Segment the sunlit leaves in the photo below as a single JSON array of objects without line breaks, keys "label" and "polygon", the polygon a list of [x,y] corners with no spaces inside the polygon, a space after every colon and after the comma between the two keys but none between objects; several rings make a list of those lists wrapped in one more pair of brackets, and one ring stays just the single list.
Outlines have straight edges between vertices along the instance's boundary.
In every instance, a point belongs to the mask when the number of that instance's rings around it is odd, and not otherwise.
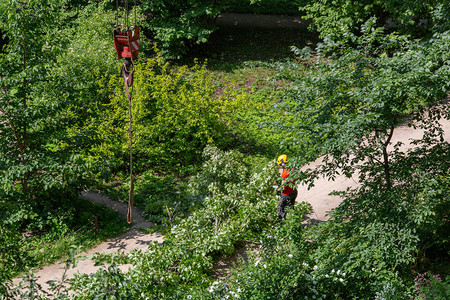
[{"label": "sunlit leaves", "polygon": [[433,26],[432,21],[433,17],[436,13],[436,6],[442,14],[444,4],[439,6],[440,1],[433,0],[419,1],[410,0],[399,2],[395,0],[366,1],[340,0],[338,1],[311,1],[299,9],[307,13],[305,17],[313,20],[312,24],[320,33],[321,37],[331,36],[335,39],[345,39],[345,34],[351,32],[356,32],[361,25],[370,17],[377,16],[377,26],[389,26],[410,34],[418,34],[422,35],[428,31]]}]

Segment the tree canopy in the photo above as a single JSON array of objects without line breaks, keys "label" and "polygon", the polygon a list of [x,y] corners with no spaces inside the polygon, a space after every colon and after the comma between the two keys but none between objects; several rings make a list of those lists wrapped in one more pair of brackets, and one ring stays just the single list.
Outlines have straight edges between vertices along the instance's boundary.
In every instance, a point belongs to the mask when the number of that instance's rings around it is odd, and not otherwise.
[{"label": "tree canopy", "polygon": [[[304,2],[305,18],[311,18],[322,39],[316,46],[292,49],[297,57],[283,61],[256,61],[241,63],[256,74],[263,65],[262,77],[237,80],[241,69],[234,65],[223,80],[226,63],[214,66],[190,57],[190,67],[166,60],[187,56],[189,45],[206,43],[214,29],[213,18],[237,1],[138,1],[136,13],[144,27],[140,60],[135,62],[132,106],[133,126],[132,144],[136,167],[136,204],[165,236],[164,244],[151,243],[148,250],[128,253],[96,254],[93,258],[101,267],[97,273],[77,275],[64,287],[53,285],[54,298],[93,299],[133,298],[204,299],[230,298],[253,299],[295,299],[303,297],[318,299],[406,299],[448,294],[448,280],[425,273],[435,268],[445,277],[449,269],[433,263],[433,259],[448,259],[450,149],[439,120],[450,119],[450,51],[449,4],[436,1],[318,1]],[[84,188],[99,189],[122,201],[127,187],[129,141],[126,131],[130,117],[111,37],[116,11],[111,1],[3,0],[0,5],[0,31],[2,35],[0,58],[0,292],[12,298],[22,293],[23,287],[10,287],[10,278],[38,265],[45,255],[57,259],[66,254],[47,253],[44,244],[67,239],[69,245],[62,246],[71,261],[78,246],[71,237],[82,235],[96,240],[92,224],[123,230],[117,218],[83,203],[78,196]],[[360,186],[333,193],[342,197],[342,203],[330,213],[331,222],[304,224],[305,216],[312,208],[306,201],[289,208],[285,222],[280,223],[276,215],[277,197],[272,186],[279,180],[274,152],[288,153],[292,178],[309,186],[321,175],[333,180],[337,175],[358,175]],[[221,281],[216,278],[214,263],[245,245],[259,250]],[[394,131],[402,124],[423,130],[423,137],[411,141],[410,149],[392,141]],[[301,169],[319,157],[323,158],[317,168]],[[29,285],[27,293],[31,297],[41,290],[38,285]],[[130,264],[128,273],[117,268],[121,264]],[[418,27],[419,16],[428,20]],[[384,26],[391,17],[394,27]]]}]

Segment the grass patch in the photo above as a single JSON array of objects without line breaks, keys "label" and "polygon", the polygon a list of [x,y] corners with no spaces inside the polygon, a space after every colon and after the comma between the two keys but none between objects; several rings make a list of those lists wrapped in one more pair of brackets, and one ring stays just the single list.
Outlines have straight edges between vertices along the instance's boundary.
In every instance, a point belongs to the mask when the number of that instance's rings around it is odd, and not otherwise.
[{"label": "grass patch", "polygon": [[264,28],[245,28],[223,27],[212,34],[207,44],[203,44],[193,49],[189,55],[181,64],[190,64],[195,58],[207,61],[207,68],[214,80],[218,94],[227,87],[231,86],[235,89],[240,89],[250,93],[252,101],[260,104],[256,110],[248,111],[240,120],[231,122],[236,126],[230,130],[239,133],[239,141],[231,147],[249,155],[262,156],[268,158],[277,155],[283,138],[283,133],[275,131],[265,125],[280,118],[280,113],[274,107],[292,83],[288,75],[295,69],[296,76],[303,76],[308,70],[301,64],[297,64],[298,60],[291,50],[292,46],[302,49],[307,46],[314,48],[319,40],[317,34],[306,29]]}]

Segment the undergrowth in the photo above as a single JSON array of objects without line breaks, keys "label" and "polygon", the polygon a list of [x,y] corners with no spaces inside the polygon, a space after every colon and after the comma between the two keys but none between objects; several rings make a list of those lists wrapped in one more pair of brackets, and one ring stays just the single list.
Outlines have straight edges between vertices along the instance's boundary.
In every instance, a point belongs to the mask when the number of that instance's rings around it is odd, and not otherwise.
[{"label": "undergrowth", "polygon": [[[59,260],[66,257],[70,251],[75,254],[90,248],[107,239],[123,232],[129,227],[119,214],[104,207],[94,204],[86,199],[78,198],[73,198],[57,209],[47,207],[43,210],[37,207],[33,209],[25,205],[11,213],[6,214],[1,226],[2,250],[3,255],[0,259],[0,267],[2,279],[5,280]],[[19,226],[8,226],[10,221]]]}]

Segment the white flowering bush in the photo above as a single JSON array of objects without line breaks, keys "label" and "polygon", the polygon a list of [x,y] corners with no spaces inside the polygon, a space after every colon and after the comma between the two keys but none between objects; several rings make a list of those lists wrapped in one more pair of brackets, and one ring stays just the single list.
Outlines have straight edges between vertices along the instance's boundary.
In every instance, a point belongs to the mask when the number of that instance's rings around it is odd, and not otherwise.
[{"label": "white flowering bush", "polygon": [[[92,275],[79,275],[72,282],[72,290],[83,299],[94,298],[103,293],[110,295],[125,295],[134,299],[215,299],[223,297],[225,299],[238,299],[241,289],[238,285],[229,286],[212,278],[214,261],[224,255],[233,254],[236,245],[244,240],[258,236],[263,228],[271,227],[278,222],[276,211],[278,199],[271,186],[279,177],[274,161],[252,176],[242,154],[234,151],[224,152],[212,146],[205,148],[203,155],[205,161],[201,172],[191,179],[186,195],[199,203],[198,208],[191,211],[189,217],[176,221],[166,235],[163,245],[150,244],[147,251],[136,250],[127,255],[100,255],[96,257],[96,262],[117,265],[126,263],[133,265],[126,274],[111,267],[107,267]],[[303,216],[305,209],[299,209]]]},{"label": "white flowering bush", "polygon": [[260,239],[261,247],[258,252],[251,254],[249,262],[238,269],[232,271],[232,276],[229,281],[231,289],[240,289],[240,296],[244,299],[300,299],[299,297],[305,295],[313,296],[312,279],[309,275],[310,269],[307,256],[308,250],[308,245],[304,243],[303,235],[304,231],[302,223],[305,213],[309,213],[311,206],[304,202],[291,208],[288,208],[285,223],[274,227],[268,228],[260,235]]}]

